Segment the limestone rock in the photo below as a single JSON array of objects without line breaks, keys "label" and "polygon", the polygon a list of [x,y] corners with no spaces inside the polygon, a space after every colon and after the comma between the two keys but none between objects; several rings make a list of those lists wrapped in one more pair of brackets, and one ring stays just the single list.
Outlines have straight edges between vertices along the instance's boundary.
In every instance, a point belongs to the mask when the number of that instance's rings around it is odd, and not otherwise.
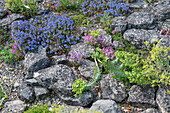
[{"label": "limestone rock", "polygon": [[125,32],[123,35],[125,40],[129,41],[129,43],[130,43],[136,47],[138,49],[145,48],[145,49],[147,48],[145,44],[143,43],[147,41],[148,41],[151,46],[151,42],[155,43],[157,40],[161,39],[160,33],[159,35],[156,31],[152,30],[135,29],[131,29],[126,31]]},{"label": "limestone rock", "polygon": [[156,101],[161,112],[164,113],[170,113],[170,94],[167,93],[167,90],[170,90],[170,86],[162,86],[164,85],[160,86],[157,92],[156,97]]},{"label": "limestone rock", "polygon": [[72,86],[73,82],[77,79],[77,76],[74,74],[72,69],[67,66],[62,64],[58,64],[45,69],[43,69],[34,74],[34,78],[38,81],[39,85],[41,85],[41,86],[54,91],[62,101],[66,103],[66,104],[75,105],[85,106],[89,104],[93,101],[94,97],[92,92],[88,91],[83,93],[83,97],[78,99],[73,96],[75,94],[72,91]]},{"label": "limestone rock", "polygon": [[115,74],[106,74],[107,75],[103,75],[101,81],[100,80],[100,85],[102,93],[102,97],[105,99],[111,99],[115,101],[120,102],[124,100],[127,96],[126,89],[123,83],[121,82],[116,81],[118,80],[111,78],[113,77],[111,76]]},{"label": "limestone rock", "polygon": [[154,15],[149,13],[141,12],[135,12],[133,13],[129,16],[128,16],[126,20],[128,24],[128,29],[136,28],[139,29],[153,29],[155,27],[156,19]]},{"label": "limestone rock", "polygon": [[48,57],[44,56],[40,54],[34,53],[29,53],[25,55],[25,58],[23,64],[24,64],[24,68],[29,71],[27,72],[29,73],[26,78],[32,78],[34,72],[38,72],[37,71],[51,66],[51,63]]},{"label": "limestone rock", "polygon": [[2,111],[0,112],[3,113],[21,113],[26,109],[26,105],[23,101],[19,100],[13,100],[15,101],[10,101],[6,102]]},{"label": "limestone rock", "polygon": [[[124,16],[118,16],[120,17],[115,17],[112,22],[110,26],[113,30],[117,30],[115,31],[118,32],[122,33],[122,34],[126,31],[127,27],[126,17]],[[116,28],[117,29],[115,29],[115,28]]]},{"label": "limestone rock", "polygon": [[90,110],[94,110],[95,108],[96,111],[100,111],[106,113],[122,113],[115,101],[111,100],[97,100],[97,101],[93,103],[92,108],[91,106]]},{"label": "limestone rock", "polygon": [[155,91],[153,87],[146,86],[142,86],[134,85],[130,88],[129,94],[128,92],[129,96],[127,102],[130,103],[134,104],[138,104],[140,107],[140,104],[144,104],[148,106],[154,106],[154,107],[156,106],[155,97]]},{"label": "limestone rock", "polygon": [[91,52],[90,54],[90,50],[92,50],[93,52],[94,49],[95,48],[90,45],[88,45],[84,43],[79,43],[75,45],[72,45],[70,50],[69,55],[72,51],[73,52],[77,54],[80,54],[80,50],[81,52],[84,56],[86,58],[90,57],[92,54]]}]

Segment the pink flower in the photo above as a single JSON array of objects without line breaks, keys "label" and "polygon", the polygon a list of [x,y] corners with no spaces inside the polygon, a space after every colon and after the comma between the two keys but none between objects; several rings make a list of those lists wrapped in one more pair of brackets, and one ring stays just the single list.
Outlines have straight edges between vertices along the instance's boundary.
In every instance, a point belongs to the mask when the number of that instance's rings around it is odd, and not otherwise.
[{"label": "pink flower", "polygon": [[22,54],[20,53],[18,54],[16,55],[19,56]]},{"label": "pink flower", "polygon": [[113,35],[115,32],[115,30],[113,30],[112,33]]},{"label": "pink flower", "polygon": [[12,53],[15,54],[15,50],[13,49],[12,48]]},{"label": "pink flower", "polygon": [[13,48],[17,49],[17,47],[14,43]]},{"label": "pink flower", "polygon": [[57,7],[56,6],[58,7],[60,5],[56,4],[53,6]]},{"label": "pink flower", "polygon": [[10,18],[10,15],[7,15],[8,18]]}]

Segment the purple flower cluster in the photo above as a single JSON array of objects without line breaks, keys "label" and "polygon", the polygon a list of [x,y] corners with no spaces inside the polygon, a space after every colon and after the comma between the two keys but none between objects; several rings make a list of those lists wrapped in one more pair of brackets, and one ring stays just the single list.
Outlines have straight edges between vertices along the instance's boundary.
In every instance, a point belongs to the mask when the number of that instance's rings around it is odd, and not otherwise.
[{"label": "purple flower cluster", "polygon": [[60,3],[61,4],[59,0],[54,4],[55,7],[59,7]]},{"label": "purple flower cluster", "polygon": [[75,44],[78,42],[79,42],[80,38],[78,36],[72,35],[75,34],[73,28],[74,28],[73,21],[72,19],[71,21],[71,17],[67,17],[65,14],[61,15],[55,15],[51,13],[47,14],[48,15],[43,14],[41,19],[36,19],[34,20],[32,19],[28,21],[27,20],[18,22],[15,22],[13,26],[11,26],[11,33],[13,34],[12,38],[20,47],[24,45],[28,47],[26,48],[30,51],[36,50],[38,47],[38,45],[41,45],[46,48],[50,47],[50,52],[48,53],[52,53],[57,54],[57,47],[59,47],[60,46],[63,50],[66,49],[70,48],[70,45]]},{"label": "purple flower cluster", "polygon": [[102,51],[103,50],[104,55],[110,59],[111,61],[114,57],[115,58],[114,52],[112,47],[104,47],[100,50]]},{"label": "purple flower cluster", "polygon": [[101,35],[98,39],[90,35],[86,35],[88,36],[83,36],[84,40],[84,43],[94,46],[103,46],[105,43],[103,35],[102,37]]},{"label": "purple flower cluster", "polygon": [[75,64],[79,64],[77,65],[81,64],[81,63],[83,60],[84,55],[81,53],[81,50],[80,53],[76,54],[78,53],[71,52],[68,57],[68,60],[73,63]]},{"label": "purple flower cluster", "polygon": [[82,37],[84,39],[84,43],[91,45],[95,47],[102,47],[113,46],[113,44],[107,42],[105,37],[104,37],[102,33],[100,36],[96,37],[90,36],[92,35],[88,35],[84,34],[87,35]]}]

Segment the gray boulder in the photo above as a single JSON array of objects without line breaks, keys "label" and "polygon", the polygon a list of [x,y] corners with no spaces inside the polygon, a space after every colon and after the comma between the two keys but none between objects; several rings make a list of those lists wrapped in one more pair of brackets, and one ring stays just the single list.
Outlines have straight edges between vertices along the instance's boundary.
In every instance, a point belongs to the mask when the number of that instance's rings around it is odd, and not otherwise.
[{"label": "gray boulder", "polygon": [[[82,63],[78,68],[80,72],[80,74],[86,78],[90,78],[89,79],[93,78],[95,67],[96,66],[95,62],[93,62],[89,60],[86,60],[86,59],[82,61]],[[99,67],[102,68],[102,66],[103,65],[99,64]]]},{"label": "gray boulder", "polygon": [[94,70],[95,66],[96,66],[95,62],[93,62],[89,60],[84,59],[86,60],[82,61],[82,63],[78,68],[80,72],[81,75],[87,78],[93,78]]},{"label": "gray boulder", "polygon": [[141,8],[141,12],[150,13],[151,13],[155,15],[155,19],[159,21],[165,20],[170,18],[170,1],[168,0],[162,0],[158,2],[155,2],[153,6],[149,6],[142,9]]},{"label": "gray boulder", "polygon": [[34,86],[38,85],[38,83],[36,79],[30,79],[26,80],[23,82],[29,86]]},{"label": "gray boulder", "polygon": [[170,94],[167,93],[167,90],[170,90],[170,86],[165,86],[161,85],[158,90],[156,94],[156,101],[161,112],[164,113],[170,113]]},{"label": "gray boulder", "polygon": [[[126,17],[124,16],[118,16],[120,17],[115,17],[112,22],[110,26],[111,28],[117,32],[123,33],[122,34],[126,31],[127,27]],[[116,28],[116,29],[115,30],[115,28]]]},{"label": "gray boulder", "polygon": [[37,72],[39,70],[44,69],[51,66],[51,63],[48,57],[44,56],[40,54],[34,53],[29,53],[25,55],[25,60],[24,58],[23,64],[25,69],[28,70],[28,76],[27,74],[26,78],[32,78],[34,72]]},{"label": "gray boulder", "polygon": [[153,29],[155,27],[156,19],[154,15],[150,13],[142,12],[135,12],[133,13],[129,16],[128,16],[126,20],[128,24],[128,29],[134,28],[141,29]]},{"label": "gray boulder", "polygon": [[13,22],[17,20],[23,20],[26,18],[22,15],[20,14],[16,14],[14,13],[8,16],[11,16],[9,17],[10,18],[6,17],[0,20],[0,26],[6,27],[12,23]]},{"label": "gray boulder", "polygon": [[102,75],[102,78],[100,82],[100,86],[102,94],[102,97],[105,99],[111,99],[115,101],[120,102],[124,100],[127,96],[126,89],[123,83],[121,82],[116,81],[118,80],[111,78],[113,77],[111,76],[115,74],[108,74],[106,75]]},{"label": "gray boulder", "polygon": [[61,55],[57,56],[59,55],[53,56],[53,60],[52,64],[55,64],[53,65],[58,64],[67,64],[69,62],[68,59],[67,59],[65,54]]},{"label": "gray boulder", "polygon": [[135,2],[131,3],[130,4],[130,8],[143,8],[147,6],[148,4],[146,1],[142,0],[135,0]]},{"label": "gray boulder", "polygon": [[125,40],[129,41],[129,43],[130,43],[136,47],[137,49],[141,49],[143,48],[147,49],[146,44],[145,46],[144,42],[148,41],[150,45],[152,45],[151,42],[155,43],[157,40],[161,39],[160,33],[159,35],[156,31],[152,30],[135,29],[131,29],[126,31],[125,32],[123,35]]},{"label": "gray boulder", "polygon": [[[82,55],[86,58],[90,57],[92,54],[91,52],[90,54],[90,50],[92,50],[93,52],[94,49],[95,48],[90,45],[88,45],[84,43],[79,43],[75,45],[72,45],[70,50],[69,53],[70,55],[72,52],[78,54],[82,53]],[[81,52],[80,53],[80,51],[81,51]]]},{"label": "gray boulder", "polygon": [[23,101],[19,100],[15,100],[13,101],[9,101],[4,104],[4,107],[2,111],[0,112],[3,113],[24,113],[22,112],[26,109],[26,105]]},{"label": "gray boulder", "polygon": [[21,83],[17,91],[17,93],[19,97],[22,101],[31,102],[33,102],[35,99],[34,89],[26,84],[22,83]]},{"label": "gray boulder", "polygon": [[[161,37],[161,41],[159,47],[163,46],[163,48],[167,48],[170,47],[170,36],[168,35],[164,36],[163,34]],[[170,50],[168,50],[168,54],[170,57]],[[167,59],[169,59],[168,56]]]},{"label": "gray boulder", "polygon": [[57,93],[57,94],[62,101],[66,104],[74,106],[88,106],[89,105],[94,101],[95,97],[96,94],[94,92],[90,91],[87,91],[82,93],[82,97],[80,98],[81,97],[77,98],[76,98],[72,96],[62,95],[61,93]]},{"label": "gray boulder", "polygon": [[39,86],[35,86],[34,88],[35,96],[38,97],[45,95],[47,95],[49,92],[47,89]]},{"label": "gray boulder", "polygon": [[7,15],[7,8],[5,6],[5,0],[1,0],[0,3],[0,19],[4,18],[3,17]]},{"label": "gray boulder", "polygon": [[130,103],[131,103],[140,107],[140,105],[143,105],[141,104],[148,106],[152,106],[156,107],[155,96],[155,91],[153,87],[146,86],[142,86],[134,85],[130,88],[129,94],[128,92],[129,96],[127,102]]},{"label": "gray boulder", "polygon": [[48,89],[53,90],[60,99],[67,104],[74,105],[79,106],[77,105],[84,106],[85,106],[89,104],[93,101],[94,97],[92,92],[88,91],[83,93],[83,97],[78,99],[73,96],[75,94],[72,91],[72,86],[73,82],[77,79],[77,76],[73,73],[72,69],[67,66],[62,64],[58,64],[45,69],[43,69],[35,73],[34,74],[34,78],[38,81],[39,85]]},{"label": "gray boulder", "polygon": [[170,17],[170,1],[168,0],[164,0],[160,1],[154,4],[155,5],[154,10],[155,8],[154,13],[156,16],[158,20],[162,20],[169,19]]},{"label": "gray boulder", "polygon": [[96,100],[98,101],[94,102],[90,109],[90,110],[94,110],[95,108],[96,111],[100,111],[106,113],[122,113],[115,101],[111,100]]},{"label": "gray boulder", "polygon": [[150,109],[147,109],[141,113],[162,113],[156,109],[152,108],[148,108]]}]

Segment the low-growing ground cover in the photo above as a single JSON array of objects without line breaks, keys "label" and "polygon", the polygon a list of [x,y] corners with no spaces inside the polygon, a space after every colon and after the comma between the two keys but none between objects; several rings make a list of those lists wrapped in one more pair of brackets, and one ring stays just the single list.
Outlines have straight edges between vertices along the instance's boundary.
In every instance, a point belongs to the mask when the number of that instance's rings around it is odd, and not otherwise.
[{"label": "low-growing ground cover", "polygon": [[[30,51],[35,52],[37,51],[38,45],[41,45],[47,49],[48,58],[57,55],[66,54],[71,63],[75,66],[80,66],[83,59],[83,55],[74,53],[68,54],[71,45],[81,42],[91,45],[95,47],[95,51],[92,51],[93,54],[91,58],[92,61],[95,61],[96,65],[95,72],[92,80],[88,82],[82,79],[77,79],[73,85],[73,92],[75,92],[76,96],[81,96],[82,92],[94,86],[104,73],[114,73],[117,75],[112,78],[124,82],[125,86],[130,88],[130,83],[142,84],[143,85],[149,84],[150,85],[156,86],[162,83],[165,84],[169,84],[170,79],[169,75],[168,60],[157,56],[163,51],[167,52],[167,49],[160,48],[155,45],[150,52],[147,50],[141,50],[137,49],[132,45],[128,42],[124,40],[122,34],[115,32],[109,26],[114,17],[123,15],[127,16],[133,11],[129,9],[127,1],[115,0],[117,1],[109,0],[98,0],[86,1],[84,0],[80,3],[77,1],[72,2],[66,0],[58,1],[53,5],[49,3],[46,5],[51,6],[51,10],[56,11],[56,13],[43,14],[41,19],[30,19],[22,21],[17,22],[10,26],[11,36],[5,36],[5,38],[2,38],[0,42],[2,44],[12,44],[9,46],[6,45],[5,51],[2,49],[0,53],[5,61],[13,62],[24,59],[24,52],[20,50],[24,47],[26,47],[26,52]],[[105,37],[98,31],[94,29],[99,28],[95,26],[96,23],[100,23],[100,28],[104,29],[107,33],[112,36],[112,40],[122,41],[126,44],[126,48],[112,48],[113,44],[105,42]],[[84,34],[82,38],[79,34],[78,36],[80,26],[88,27],[91,31]],[[101,63],[105,69],[100,70],[97,63]],[[3,100],[6,96],[4,92],[2,92],[1,100]],[[167,58],[167,54],[163,55]],[[146,59],[146,53],[148,57]]]}]

